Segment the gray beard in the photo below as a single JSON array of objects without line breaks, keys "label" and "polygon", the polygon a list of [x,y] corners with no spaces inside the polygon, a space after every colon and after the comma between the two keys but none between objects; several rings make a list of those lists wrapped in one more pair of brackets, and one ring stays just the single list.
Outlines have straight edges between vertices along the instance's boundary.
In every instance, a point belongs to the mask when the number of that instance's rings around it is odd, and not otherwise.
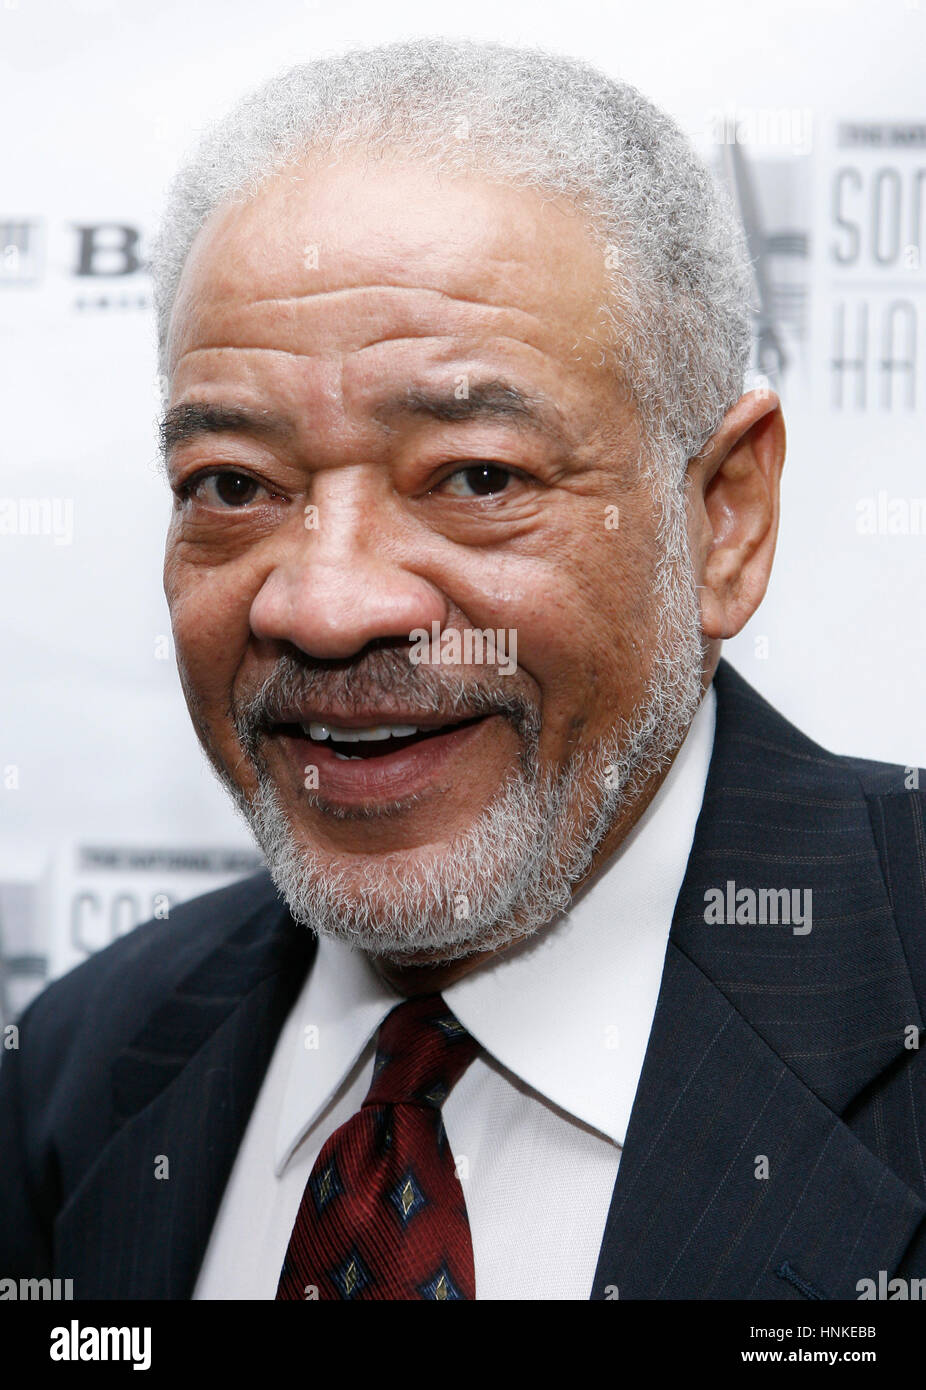
[{"label": "gray beard", "polygon": [[258,792],[249,800],[222,767],[215,767],[264,852],[271,877],[294,919],[316,933],[340,940],[375,956],[402,962],[414,956],[445,963],[479,952],[501,949],[535,932],[568,907],[575,885],[584,877],[611,826],[637,800],[648,781],[670,763],[685,736],[702,695],[703,650],[699,604],[683,529],[684,501],[678,493],[664,504],[663,538],[666,546],[654,589],[659,614],[653,664],[644,694],[633,716],[553,771],[539,767],[539,719],[519,720],[523,749],[518,765],[472,825],[442,848],[359,860],[352,856],[327,855],[299,842],[248,724],[239,724],[239,735],[258,775]]}]

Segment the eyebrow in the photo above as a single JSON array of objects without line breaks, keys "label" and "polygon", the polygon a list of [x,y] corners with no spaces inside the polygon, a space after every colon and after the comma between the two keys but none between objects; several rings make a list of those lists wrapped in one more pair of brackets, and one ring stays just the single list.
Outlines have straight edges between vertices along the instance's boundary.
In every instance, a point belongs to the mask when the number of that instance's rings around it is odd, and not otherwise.
[{"label": "eyebrow", "polygon": [[296,432],[292,421],[268,411],[257,411],[243,407],[196,402],[191,402],[169,408],[158,426],[162,452],[165,457],[180,444],[204,434],[234,433],[277,438],[291,436]]},{"label": "eyebrow", "polygon": [[[377,408],[373,416],[383,424],[398,415],[422,416],[446,422],[465,422],[485,419],[508,420],[563,442],[566,437],[561,410],[549,397],[525,391],[509,382],[494,380],[466,385],[466,394],[458,396],[455,389],[432,390],[413,386]],[[169,408],[159,425],[161,450],[165,459],[179,445],[205,434],[246,434],[266,438],[290,438],[296,433],[293,421],[268,411],[257,411],[246,407],[198,402],[190,402]]]},{"label": "eyebrow", "polygon": [[498,419],[507,420],[563,441],[566,433],[560,408],[550,398],[540,394],[527,392],[503,380],[496,379],[480,383],[467,383],[465,394],[458,396],[456,390],[433,390],[411,387],[402,395],[378,408],[375,414],[378,419],[402,414],[424,416],[446,422],[464,422],[483,419]]}]

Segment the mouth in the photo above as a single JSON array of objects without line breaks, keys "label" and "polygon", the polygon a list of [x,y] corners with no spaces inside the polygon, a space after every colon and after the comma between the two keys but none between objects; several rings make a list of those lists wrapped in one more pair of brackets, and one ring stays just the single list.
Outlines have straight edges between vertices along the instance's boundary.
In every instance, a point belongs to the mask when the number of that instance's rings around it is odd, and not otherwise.
[{"label": "mouth", "polygon": [[[362,723],[356,718],[329,719],[304,717],[274,724],[269,731],[271,742],[277,742],[297,769],[302,787],[316,792],[318,801],[344,805],[356,805],[379,801],[394,801],[428,790],[453,757],[499,722],[501,715],[485,714],[441,723],[415,724],[408,718]],[[314,768],[317,778],[314,788],[306,775]]]},{"label": "mouth", "polygon": [[296,739],[306,740],[316,748],[328,750],[341,761],[360,760],[368,761],[392,756],[405,748],[413,747],[426,740],[438,738],[480,722],[487,716],[475,717],[437,726],[420,726],[410,723],[397,722],[352,726],[319,720],[291,722],[274,726],[274,732]]}]

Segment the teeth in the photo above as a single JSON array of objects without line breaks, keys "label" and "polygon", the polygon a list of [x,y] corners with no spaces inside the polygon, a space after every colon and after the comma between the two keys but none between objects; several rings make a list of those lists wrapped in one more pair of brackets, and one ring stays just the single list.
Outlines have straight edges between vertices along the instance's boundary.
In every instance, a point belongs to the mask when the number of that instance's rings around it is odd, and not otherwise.
[{"label": "teeth", "polygon": [[406,737],[418,732],[417,726],[403,725],[388,725],[370,726],[366,728],[344,729],[315,722],[301,725],[302,731],[315,741],[323,741],[329,738],[335,743],[351,743],[363,741],[381,741],[393,737]]},{"label": "teeth", "polygon": [[409,736],[417,732],[417,726],[395,725],[391,726],[381,725],[366,729],[353,731],[359,736],[360,741],[374,741],[392,737],[400,737]]}]

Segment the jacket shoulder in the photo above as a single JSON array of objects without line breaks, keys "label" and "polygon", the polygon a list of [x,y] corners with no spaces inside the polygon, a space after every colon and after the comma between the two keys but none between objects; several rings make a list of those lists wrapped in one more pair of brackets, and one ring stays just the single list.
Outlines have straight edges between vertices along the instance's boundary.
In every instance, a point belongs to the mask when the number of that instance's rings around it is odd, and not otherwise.
[{"label": "jacket shoulder", "polygon": [[844,794],[852,790],[866,798],[919,791],[921,797],[926,793],[926,772],[914,767],[836,753],[818,743],[792,723],[751,686],[725,659],[721,659],[714,680],[718,703],[718,720],[723,717],[735,728],[737,736],[762,741],[767,752],[778,756],[762,760],[762,775],[790,775],[807,783],[818,782],[835,791],[840,783]]},{"label": "jacket shoulder", "polygon": [[168,919],[153,918],[137,926],[52,982],[30,1006],[30,1012],[38,1005],[60,1009],[72,1000],[82,1006],[91,995],[117,978],[123,983],[135,978],[141,987],[153,975],[153,987],[161,986],[173,976],[181,976],[255,914],[271,908],[278,898],[268,872],[263,871],[172,907]]},{"label": "jacket shoulder", "polygon": [[49,984],[26,1009],[19,1022],[21,1036],[30,1040],[28,1050],[35,1066],[45,1057],[57,1070],[68,1053],[98,1058],[124,1045],[165,994],[253,917],[285,912],[267,871],[261,872],[173,907],[167,920],[149,919]]},{"label": "jacket shoulder", "polygon": [[913,764],[907,765],[887,763],[856,757],[848,757],[843,760],[850,766],[858,778],[866,797],[881,797],[893,795],[913,796],[922,802],[926,796],[926,771]]},{"label": "jacket shoulder", "polygon": [[114,1060],[130,1046],[164,1001],[200,968],[211,971],[220,997],[229,969],[247,981],[281,940],[292,938],[294,925],[265,872],[176,906],[167,919],[146,922],[53,982],[34,1000],[19,1020],[17,1041],[0,1066],[0,1170],[5,1175],[0,1210],[0,1269],[36,1277],[48,1275],[54,1264],[53,1220],[109,1141],[119,1120],[114,1103]]},{"label": "jacket shoulder", "polygon": [[802,733],[750,686],[727,662],[721,659],[714,679],[719,709],[714,751],[719,750],[718,780],[723,788],[724,768],[735,768],[736,782],[746,784],[770,805],[769,797],[784,797],[799,810],[798,831],[802,823],[818,835],[825,816],[842,832],[855,827],[855,854],[860,863],[868,854],[874,855],[920,1007],[926,1017],[926,772],[916,767],[830,752]]}]

